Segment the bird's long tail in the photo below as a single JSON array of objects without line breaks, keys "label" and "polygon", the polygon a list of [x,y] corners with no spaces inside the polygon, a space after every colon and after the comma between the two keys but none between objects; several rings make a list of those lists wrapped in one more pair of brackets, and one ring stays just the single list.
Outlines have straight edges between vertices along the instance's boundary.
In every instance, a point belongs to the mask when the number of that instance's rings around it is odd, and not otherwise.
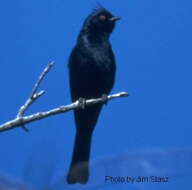
[{"label": "bird's long tail", "polygon": [[81,132],[77,131],[76,134],[74,147],[72,160],[68,174],[67,178],[67,182],[70,184],[79,183],[84,184],[88,181],[89,175],[89,161],[91,144],[92,132],[84,132],[86,131]]}]

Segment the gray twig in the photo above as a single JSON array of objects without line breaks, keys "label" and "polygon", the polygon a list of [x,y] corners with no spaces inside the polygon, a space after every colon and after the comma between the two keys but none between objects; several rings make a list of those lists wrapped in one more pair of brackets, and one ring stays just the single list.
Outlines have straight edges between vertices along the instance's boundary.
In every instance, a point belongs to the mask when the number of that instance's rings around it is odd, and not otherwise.
[{"label": "gray twig", "polygon": [[[1,125],[0,126],[0,132],[6,131],[17,127],[21,127],[25,130],[28,131],[28,129],[24,125],[34,121],[43,119],[47,117],[62,113],[76,109],[81,109],[82,106],[80,101],[77,101],[71,104],[55,108],[48,111],[40,112],[26,116],[24,116],[24,114],[29,107],[33,103],[46,92],[42,91],[38,92],[37,91],[42,81],[45,77],[52,67],[54,63],[53,62],[49,64],[48,64],[46,68],[44,69],[39,78],[35,84],[34,88],[33,88],[31,96],[28,98],[24,105],[21,106],[15,119],[9,121]],[[90,99],[85,101],[85,107],[100,103],[103,103],[107,101],[101,97],[102,98]],[[129,96],[127,92],[119,92],[121,93],[114,94],[107,96],[107,100],[110,100],[116,98],[125,97]]]},{"label": "gray twig", "polygon": [[42,91],[38,92],[37,91],[42,81],[45,77],[46,75],[50,70],[54,64],[54,62],[52,62],[48,64],[39,77],[36,83],[35,84],[30,97],[27,100],[24,105],[21,106],[18,112],[17,116],[18,118],[23,116],[26,111],[32,103],[33,103],[46,92]]},{"label": "gray twig", "polygon": [[54,62],[52,62],[48,64],[39,77],[39,78],[35,84],[35,85],[32,91],[31,97],[35,95],[36,94],[39,87],[41,83],[47,74],[53,66],[54,64]]},{"label": "gray twig", "polygon": [[[48,64],[39,77],[37,81],[34,86],[34,87],[30,96],[26,101],[20,108],[18,112],[17,117],[18,119],[22,117],[26,111],[30,106],[32,104],[40,97],[45,93],[43,90],[39,92],[37,92],[38,89],[42,81],[45,77],[46,75],[50,70],[54,64],[54,62],[52,62]],[[20,126],[27,132],[29,131],[24,125]]]}]

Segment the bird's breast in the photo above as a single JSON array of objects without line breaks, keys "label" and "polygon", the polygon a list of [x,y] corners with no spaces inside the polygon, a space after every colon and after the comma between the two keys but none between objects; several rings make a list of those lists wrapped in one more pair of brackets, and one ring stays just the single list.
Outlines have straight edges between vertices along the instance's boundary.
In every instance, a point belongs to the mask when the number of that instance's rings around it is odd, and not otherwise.
[{"label": "bird's breast", "polygon": [[87,49],[81,46],[80,48],[78,45],[78,49],[75,48],[72,55],[73,55],[70,60],[69,66],[70,70],[70,75],[71,79],[73,82],[71,83],[78,92],[81,92],[81,95],[87,97],[91,97],[91,95],[96,95],[96,94],[100,95],[104,93],[106,94],[109,93],[112,88],[114,83],[115,73],[115,61],[113,53],[111,49],[107,47],[89,47]]}]

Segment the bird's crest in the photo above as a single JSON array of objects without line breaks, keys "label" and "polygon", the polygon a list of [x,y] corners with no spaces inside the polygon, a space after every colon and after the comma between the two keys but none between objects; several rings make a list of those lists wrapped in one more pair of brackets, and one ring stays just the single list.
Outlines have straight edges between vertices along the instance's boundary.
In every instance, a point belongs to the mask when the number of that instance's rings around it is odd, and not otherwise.
[{"label": "bird's crest", "polygon": [[96,7],[93,9],[92,14],[95,14],[102,11],[108,11],[99,3],[97,3]]}]

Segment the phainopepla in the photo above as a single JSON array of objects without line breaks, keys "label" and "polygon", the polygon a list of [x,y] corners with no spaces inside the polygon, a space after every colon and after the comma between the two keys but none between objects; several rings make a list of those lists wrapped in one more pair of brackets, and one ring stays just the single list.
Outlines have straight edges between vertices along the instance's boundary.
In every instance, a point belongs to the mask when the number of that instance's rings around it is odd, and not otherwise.
[{"label": "phainopepla", "polygon": [[[77,42],[71,53],[69,60],[69,69],[70,89],[71,93],[72,101],[88,99],[102,97],[106,97],[107,94],[109,94],[114,84],[116,67],[115,64],[115,58],[109,40],[110,35],[115,27],[115,23],[119,18],[112,15],[109,11],[104,8],[100,8],[95,10],[87,17],[85,21],[78,37]],[[90,106],[83,109],[78,109],[74,111],[74,114],[76,126],[76,135],[74,145],[73,155],[69,172],[67,178],[67,182],[70,184],[79,183],[83,184],[87,183],[89,176],[89,168],[88,170],[90,153],[91,141],[92,135],[100,113],[103,104],[95,104],[97,105]]]}]

